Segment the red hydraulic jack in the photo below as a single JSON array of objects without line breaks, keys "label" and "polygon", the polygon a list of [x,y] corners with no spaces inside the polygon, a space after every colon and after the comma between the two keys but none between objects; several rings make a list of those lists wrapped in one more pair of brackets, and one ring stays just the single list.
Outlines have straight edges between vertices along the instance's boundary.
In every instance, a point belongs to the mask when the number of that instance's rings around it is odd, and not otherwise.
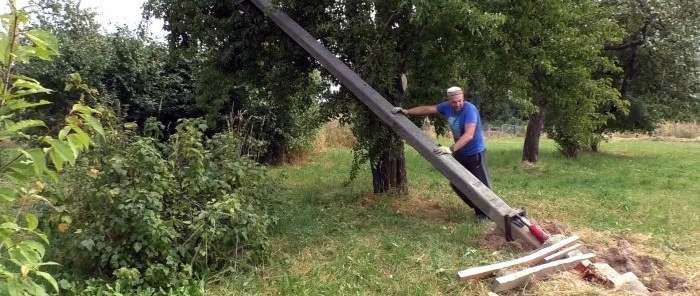
[{"label": "red hydraulic jack", "polygon": [[527,227],[530,233],[541,243],[545,243],[549,238],[549,234],[536,224],[532,224],[526,216],[525,208],[522,208],[521,210],[511,214],[505,216],[505,234],[506,240],[511,241],[513,240],[511,233],[511,223],[512,223],[519,227]]}]

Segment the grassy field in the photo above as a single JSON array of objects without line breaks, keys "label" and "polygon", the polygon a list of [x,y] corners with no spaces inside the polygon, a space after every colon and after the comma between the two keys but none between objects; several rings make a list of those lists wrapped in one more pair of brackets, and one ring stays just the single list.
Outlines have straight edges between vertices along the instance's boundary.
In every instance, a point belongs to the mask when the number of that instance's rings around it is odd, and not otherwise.
[{"label": "grassy field", "polygon": [[[302,162],[273,169],[273,174],[282,178],[283,190],[278,198],[286,205],[272,239],[270,262],[236,278],[223,278],[210,284],[207,291],[211,295],[485,295],[492,281],[458,281],[453,278],[459,270],[522,256],[525,251],[518,243],[505,243],[493,232],[493,223],[475,223],[470,210],[454,195],[443,177],[414,151],[407,147],[407,164],[411,192],[408,196],[372,195],[369,172],[363,171],[357,180],[347,183],[351,154],[348,148],[319,149]],[[647,286],[657,291],[657,295],[695,295],[699,293],[697,268],[700,262],[700,143],[627,140],[603,144],[601,153],[587,154],[576,160],[562,158],[550,140],[543,140],[541,147],[541,162],[534,166],[520,163],[522,138],[488,139],[488,160],[495,192],[512,207],[526,206],[530,216],[551,232],[575,233],[582,237],[584,248],[615,267],[634,271]],[[501,295],[625,295],[585,281],[575,274],[563,273]]]}]

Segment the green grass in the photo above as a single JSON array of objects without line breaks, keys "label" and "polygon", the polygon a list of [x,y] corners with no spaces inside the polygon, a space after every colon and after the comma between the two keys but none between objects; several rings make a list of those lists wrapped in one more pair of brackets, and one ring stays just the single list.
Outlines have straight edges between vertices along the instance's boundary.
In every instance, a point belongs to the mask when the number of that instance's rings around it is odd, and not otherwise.
[{"label": "green grass", "polygon": [[[455,281],[454,277],[457,271],[474,266],[510,259],[522,255],[507,246],[496,250],[484,247],[480,242],[493,228],[493,224],[475,224],[470,211],[453,193],[444,178],[412,149],[406,149],[410,196],[372,195],[369,171],[362,171],[357,180],[347,184],[351,153],[348,149],[337,148],[316,153],[302,163],[273,169],[273,174],[282,177],[283,190],[278,197],[286,205],[272,236],[270,261],[248,273],[214,282],[208,286],[208,295],[457,295],[486,294],[490,281]],[[551,141],[542,140],[540,154],[541,162],[533,166],[521,164],[522,139],[489,139],[488,158],[494,190],[511,207],[526,206],[530,217],[540,221],[552,221],[565,226],[589,241],[617,235],[641,235],[651,238],[638,247],[668,261],[667,268],[682,273],[700,264],[700,214],[700,143],[629,141],[603,144],[602,153],[586,154],[577,160],[565,159],[559,154]],[[606,291],[585,285],[570,293],[596,295]],[[542,285],[527,293],[556,295],[562,293]]]}]

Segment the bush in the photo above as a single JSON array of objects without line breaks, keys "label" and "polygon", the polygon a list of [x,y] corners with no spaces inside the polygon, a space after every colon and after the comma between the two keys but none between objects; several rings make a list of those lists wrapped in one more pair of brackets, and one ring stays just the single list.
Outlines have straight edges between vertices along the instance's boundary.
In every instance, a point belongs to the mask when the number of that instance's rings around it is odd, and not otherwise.
[{"label": "bush", "polygon": [[154,288],[161,293],[176,291],[181,295],[189,287],[198,285],[196,279],[231,266],[242,266],[264,260],[267,247],[267,232],[276,220],[270,211],[276,182],[266,176],[266,169],[240,153],[238,138],[232,133],[218,134],[211,138],[205,138],[203,134],[206,127],[200,120],[186,120],[179,124],[168,141],[162,144],[151,138],[132,135],[127,131],[112,130],[106,142],[100,145],[75,169],[70,170],[63,176],[64,184],[80,184],[55,189],[50,193],[57,210],[51,213],[49,234],[57,249],[63,252],[54,254],[52,259],[69,267],[73,272],[88,271],[89,275],[102,278],[125,274],[137,274],[138,289]]}]

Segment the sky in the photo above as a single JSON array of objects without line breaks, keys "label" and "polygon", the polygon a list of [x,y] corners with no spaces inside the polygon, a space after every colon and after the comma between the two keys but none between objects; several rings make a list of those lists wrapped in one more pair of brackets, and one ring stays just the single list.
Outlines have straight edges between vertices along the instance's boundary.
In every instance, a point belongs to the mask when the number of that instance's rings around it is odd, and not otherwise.
[{"label": "sky", "polygon": [[[116,28],[121,25],[125,25],[131,29],[137,28],[141,19],[142,6],[145,0],[79,0],[82,8],[90,8],[97,13],[97,19],[107,32],[114,32]],[[162,30],[162,20],[150,20],[149,29],[154,38],[160,39],[164,39],[167,33]],[[27,6],[28,0],[16,0],[17,6],[20,7]],[[1,0],[0,2],[6,2]]]}]

